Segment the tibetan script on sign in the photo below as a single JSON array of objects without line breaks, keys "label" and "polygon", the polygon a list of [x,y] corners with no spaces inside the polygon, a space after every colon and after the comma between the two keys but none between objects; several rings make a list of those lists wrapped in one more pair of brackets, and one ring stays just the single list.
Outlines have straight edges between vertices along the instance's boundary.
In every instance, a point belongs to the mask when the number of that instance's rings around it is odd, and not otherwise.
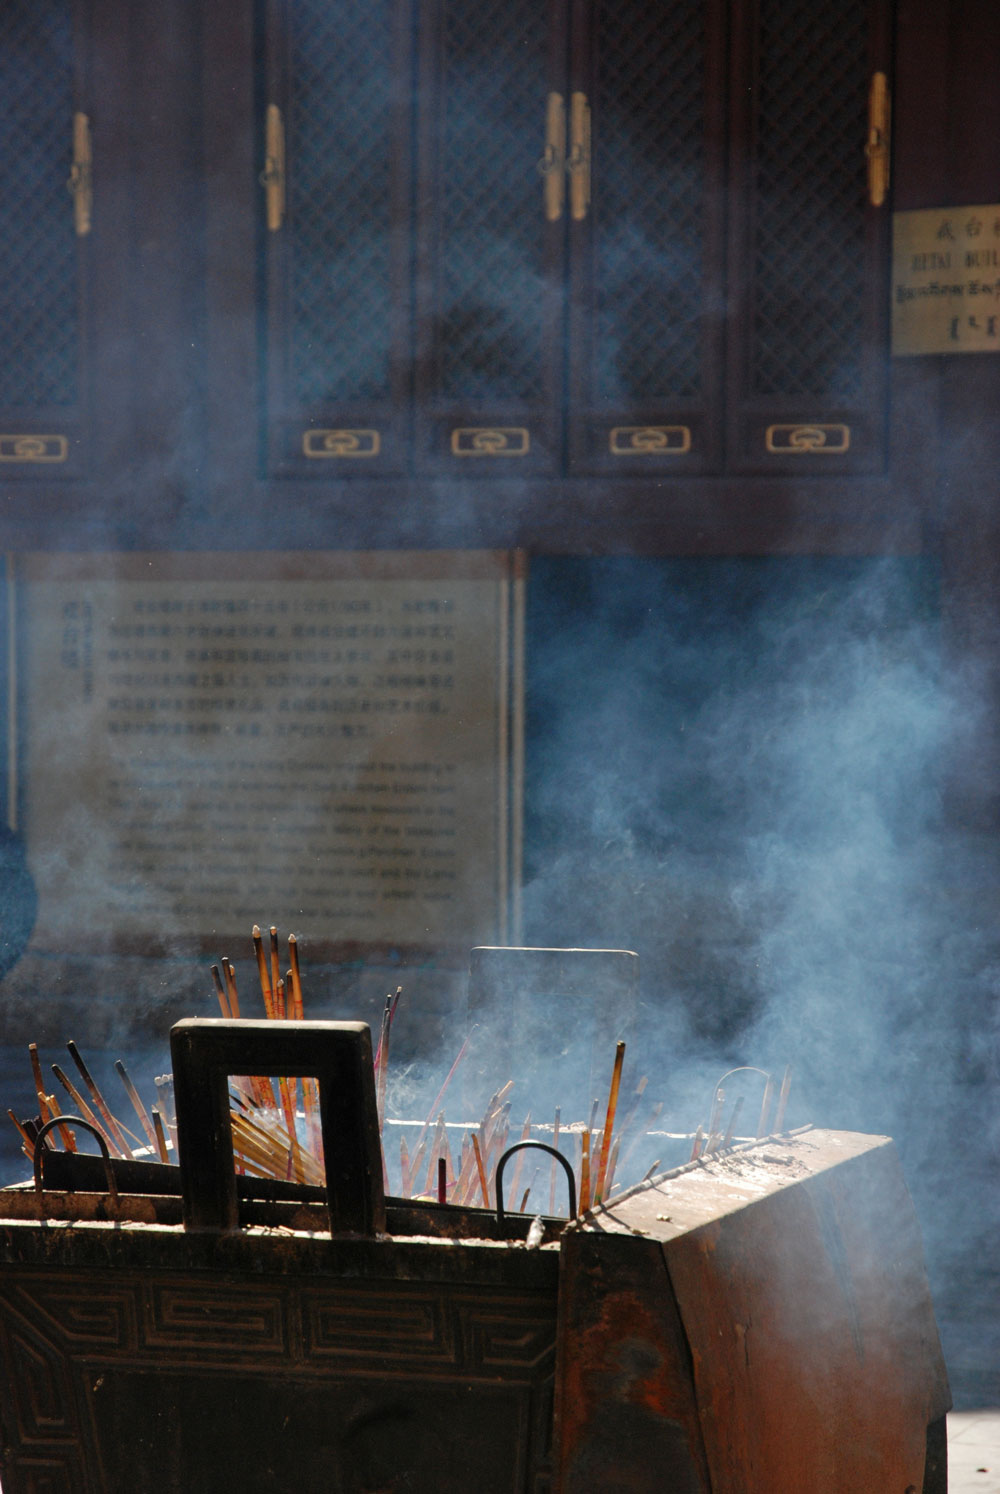
[{"label": "tibetan script on sign", "polygon": [[21,617],[24,834],[40,900],[35,945],[58,950],[87,928],[123,948],[152,941],[217,947],[219,936],[245,934],[255,921],[295,928],[316,944],[462,946],[509,939],[512,829],[519,792],[517,747],[511,743],[512,692],[522,675],[510,652],[519,590],[509,555],[494,552],[317,554],[26,556],[16,565]]},{"label": "tibetan script on sign", "polygon": [[892,353],[897,356],[926,354],[1000,352],[1000,205],[975,205],[894,213],[892,305]]}]

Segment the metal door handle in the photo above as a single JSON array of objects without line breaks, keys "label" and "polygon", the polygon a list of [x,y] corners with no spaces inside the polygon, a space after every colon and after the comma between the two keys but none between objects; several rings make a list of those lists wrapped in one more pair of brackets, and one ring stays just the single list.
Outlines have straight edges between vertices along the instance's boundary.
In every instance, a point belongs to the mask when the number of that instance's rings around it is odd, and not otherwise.
[{"label": "metal door handle", "polygon": [[570,211],[572,219],[580,221],[586,218],[591,200],[591,126],[590,109],[586,94],[575,91],[571,96],[570,117],[570,148],[567,168],[570,178]]},{"label": "metal door handle", "polygon": [[73,119],[72,165],[67,187],[74,199],[74,211],[75,229],[78,236],[84,236],[90,233],[92,218],[92,149],[89,117],[81,112],[75,112]]},{"label": "metal door handle", "polygon": [[870,203],[876,207],[882,206],[887,196],[890,174],[890,121],[891,107],[887,76],[884,72],[877,71],[872,76],[869,94],[868,131],[865,153],[867,160],[868,188]]},{"label": "metal door handle", "polygon": [[267,107],[265,122],[265,165],[258,179],[265,190],[266,216],[268,231],[277,232],[282,226],[286,208],[286,190],[285,137],[283,121],[280,109],[272,104]]},{"label": "metal door handle", "polygon": [[551,92],[548,97],[546,115],[545,152],[538,164],[538,170],[544,180],[544,198],[546,219],[551,222],[559,221],[562,217],[565,198],[565,103],[562,93]]}]

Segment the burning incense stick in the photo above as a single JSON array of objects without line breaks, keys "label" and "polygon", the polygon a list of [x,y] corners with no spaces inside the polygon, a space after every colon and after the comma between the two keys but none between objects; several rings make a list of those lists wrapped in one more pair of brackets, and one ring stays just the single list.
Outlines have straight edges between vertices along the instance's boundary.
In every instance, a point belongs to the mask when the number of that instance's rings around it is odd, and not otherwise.
[{"label": "burning incense stick", "polygon": [[142,1101],[131,1080],[121,1060],[117,1060],[114,1066],[116,1070],[151,1145],[155,1150],[157,1146],[157,1137],[155,1129]]},{"label": "burning incense stick", "polygon": [[[272,989],[276,990],[280,975],[280,959],[276,926],[270,926],[269,932],[270,936],[270,968]],[[284,1017],[284,1011],[276,1012],[277,1016]]]},{"label": "burning incense stick", "polygon": [[725,1149],[731,1145],[735,1130],[736,1123],[743,1107],[744,1101],[744,1096],[740,1095],[735,1101],[722,1144]]},{"label": "burning incense stick", "polygon": [[84,1082],[100,1113],[106,1129],[110,1132],[121,1155],[131,1159],[133,1154],[119,1124],[115,1119],[106,1103],[102,1094],[79,1053],[74,1042],[70,1039],[66,1046]]},{"label": "burning incense stick", "polygon": [[594,1198],[598,1204],[603,1200],[607,1167],[612,1138],[612,1133],[617,1106],[621,1075],[626,1046],[624,1040],[617,1043],[602,1140]]},{"label": "burning incense stick", "polygon": [[767,1132],[774,1092],[774,1082],[772,1074],[767,1074],[757,1132],[757,1138],[763,1137]]},{"label": "burning incense stick", "polygon": [[237,990],[235,970],[229,957],[223,957],[221,962],[231,1014],[234,1020],[240,1020],[240,1011]]},{"label": "burning incense stick", "polygon": [[778,1133],[783,1131],[791,1080],[791,1066],[787,1065],[784,1072],[774,1124],[774,1130]]},{"label": "burning incense stick", "polygon": [[33,1139],[21,1121],[19,1121],[12,1109],[8,1108],[7,1114],[21,1136],[23,1141],[23,1148],[29,1159],[33,1159],[35,1148],[35,1144]]},{"label": "burning incense stick", "polygon": [[429,1127],[448,1087],[457,1069],[467,1050],[472,1037],[478,1026],[474,1025],[470,1030],[441,1087],[430,1109],[418,1142]]},{"label": "burning incense stick", "polygon": [[[514,1172],[508,1196],[512,1199],[516,1199],[523,1165],[526,1155],[526,1150],[521,1150],[515,1155]],[[531,1121],[529,1113],[526,1117],[519,1140],[523,1142],[528,1140],[530,1136]]]},{"label": "burning incense stick", "polygon": [[299,964],[298,944],[295,934],[289,934],[288,939],[289,958],[291,967],[288,979],[288,986],[292,993],[293,1003],[292,1017],[296,1020],[304,1020],[304,1014],[301,978]]},{"label": "burning incense stick", "polygon": [[264,951],[261,931],[259,925],[254,924],[252,932],[252,940],[258,969],[258,973],[265,1010],[265,1014],[268,1019],[274,1019],[275,1014],[272,989],[268,973],[267,962]]},{"label": "burning incense stick", "polygon": [[224,984],[218,966],[213,963],[211,970],[222,1017],[228,1020],[232,1015]]},{"label": "burning incense stick", "polygon": [[489,1193],[486,1174],[477,1134],[472,1132],[472,1145],[475,1157],[482,1199],[483,1207],[490,1208]]},{"label": "burning incense stick", "polygon": [[58,1064],[53,1063],[51,1067],[55,1076],[67,1091],[74,1102],[81,1118],[91,1123],[100,1131],[112,1152],[117,1152],[116,1144],[94,1112],[87,1104],[77,1087],[72,1083]]},{"label": "burning incense stick", "polygon": [[[558,1165],[553,1157],[551,1161],[551,1175],[549,1199],[549,1212],[550,1216],[554,1215]],[[555,1150],[559,1151],[559,1138],[561,1114],[560,1106],[555,1108],[552,1146]]]},{"label": "burning incense stick", "polygon": [[158,1108],[154,1107],[151,1112],[156,1136],[156,1148],[161,1162],[166,1163],[169,1161],[167,1144],[162,1117]]},{"label": "burning incense stick", "polygon": [[591,1138],[589,1129],[585,1129],[581,1135],[581,1153],[579,1199],[579,1213],[586,1213],[590,1207],[590,1144]]}]

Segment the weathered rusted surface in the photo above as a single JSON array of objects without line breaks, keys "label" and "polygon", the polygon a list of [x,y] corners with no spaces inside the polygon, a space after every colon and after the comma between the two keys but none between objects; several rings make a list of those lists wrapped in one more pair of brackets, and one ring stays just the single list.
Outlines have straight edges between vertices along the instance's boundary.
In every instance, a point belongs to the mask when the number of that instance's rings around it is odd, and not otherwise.
[{"label": "weathered rusted surface", "polygon": [[[580,1226],[596,1243],[564,1238],[560,1295],[558,1464],[561,1494],[583,1494],[592,1487],[653,1492],[672,1486],[664,1473],[667,1424],[683,1427],[669,1471],[680,1489],[725,1494],[796,1494],[817,1488],[829,1494],[940,1488],[939,1474],[927,1466],[928,1429],[944,1415],[949,1399],[914,1215],[892,1143],[884,1139],[818,1131],[729,1154],[638,1189]],[[612,1450],[601,1386],[608,1387],[613,1426],[616,1400],[642,1404],[646,1421],[656,1417],[659,1457],[647,1460],[639,1440],[622,1435]],[[625,1294],[613,1285],[624,1278],[612,1263],[630,1251],[647,1261]],[[623,1380],[621,1365],[636,1361],[637,1345],[648,1371]],[[593,1286],[601,1279],[614,1308],[610,1317]],[[691,1457],[700,1430],[704,1464]],[[598,1467],[606,1483],[587,1482]],[[583,1398],[586,1414],[571,1402]]]},{"label": "weathered rusted surface", "polygon": [[[112,1161],[118,1200],[108,1198],[100,1159],[54,1152],[46,1160],[44,1198],[30,1188],[0,1191],[0,1468],[5,1494],[191,1494],[191,1490],[240,1487],[241,1494],[376,1494],[812,1494],[945,1494],[942,1429],[948,1394],[912,1210],[892,1144],[882,1138],[813,1131],[717,1156],[644,1185],[572,1225],[546,1220],[542,1248],[526,1249],[527,1217],[381,1199],[381,1170],[373,1193],[370,1144],[332,1211],[325,1191],[272,1180],[234,1179],[221,1219],[239,1227],[196,1228],[177,1167]],[[366,1079],[353,1095],[363,1129],[374,1114]],[[226,1051],[215,1068],[253,1069],[244,1050]]]},{"label": "weathered rusted surface", "polygon": [[631,1494],[658,1489],[677,1494],[708,1494],[711,1489],[687,1348],[659,1242],[584,1230],[568,1232],[561,1248],[557,1393],[558,1489],[567,1494],[598,1490]]}]

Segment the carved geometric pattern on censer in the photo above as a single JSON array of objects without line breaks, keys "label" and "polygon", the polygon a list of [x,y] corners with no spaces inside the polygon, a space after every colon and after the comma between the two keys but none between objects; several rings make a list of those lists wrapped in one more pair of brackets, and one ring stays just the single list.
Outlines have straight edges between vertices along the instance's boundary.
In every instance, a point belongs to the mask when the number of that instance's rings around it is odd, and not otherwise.
[{"label": "carved geometric pattern on censer", "polygon": [[384,397],[388,391],[391,314],[391,178],[393,155],[393,0],[291,0],[288,6],[290,77],[287,114],[288,214],[281,235],[287,235],[290,267],[292,393],[297,404],[309,406],[342,399]]},{"label": "carved geometric pattern on censer", "polygon": [[[364,1437],[373,1417],[380,1441],[398,1420],[404,1458],[413,1457],[411,1422],[435,1440],[448,1418],[457,1442],[451,1455],[458,1467],[440,1478],[444,1494],[467,1489],[465,1469],[483,1458],[476,1487],[523,1489],[529,1465],[535,1491],[547,1489],[555,1352],[555,1296],[492,1285],[481,1289],[405,1281],[310,1282],[279,1277],[240,1281],[213,1274],[143,1274],[124,1280],[103,1272],[6,1271],[0,1303],[0,1357],[8,1395],[5,1434],[11,1479],[32,1494],[103,1494],[119,1487],[106,1462],[128,1445],[129,1428],[147,1407],[142,1434],[144,1465],[165,1470],[163,1487],[174,1489],[179,1468],[198,1464],[199,1436],[213,1437],[213,1419],[241,1418],[246,1437],[270,1457],[295,1416],[303,1418],[301,1464],[318,1479],[343,1457],[368,1456],[349,1440]],[[503,1431],[499,1454],[509,1471],[495,1469],[497,1448],[475,1449],[487,1426]]]},{"label": "carved geometric pattern on censer", "polygon": [[483,4],[483,0],[450,0],[442,6],[442,92],[437,119],[438,231],[432,254],[436,284],[435,362],[438,376],[435,393],[451,397],[493,400],[538,398],[543,391],[545,209],[538,165],[544,151],[546,99],[550,86],[546,68],[548,7],[522,0]]},{"label": "carved geometric pattern on censer", "polygon": [[4,355],[0,362],[0,406],[25,408],[72,405],[77,399],[78,371],[77,245],[72,200],[67,187],[71,167],[73,128],[73,32],[71,0],[4,0],[0,10],[0,194],[3,205],[3,230],[0,234],[0,324],[3,328]]},{"label": "carved geometric pattern on censer", "polygon": [[705,7],[701,0],[676,0],[671,4],[650,6],[643,0],[595,4],[597,75],[593,105],[593,219],[596,297],[596,391],[599,398],[647,400],[696,396],[701,384],[701,319],[703,311],[703,232],[706,184],[704,128]]},{"label": "carved geometric pattern on censer", "polygon": [[753,255],[752,390],[762,395],[858,398],[861,388],[861,350],[864,333],[866,168],[864,155],[868,81],[868,0],[843,0],[835,6],[817,7],[812,0],[760,0],[756,198]]}]

